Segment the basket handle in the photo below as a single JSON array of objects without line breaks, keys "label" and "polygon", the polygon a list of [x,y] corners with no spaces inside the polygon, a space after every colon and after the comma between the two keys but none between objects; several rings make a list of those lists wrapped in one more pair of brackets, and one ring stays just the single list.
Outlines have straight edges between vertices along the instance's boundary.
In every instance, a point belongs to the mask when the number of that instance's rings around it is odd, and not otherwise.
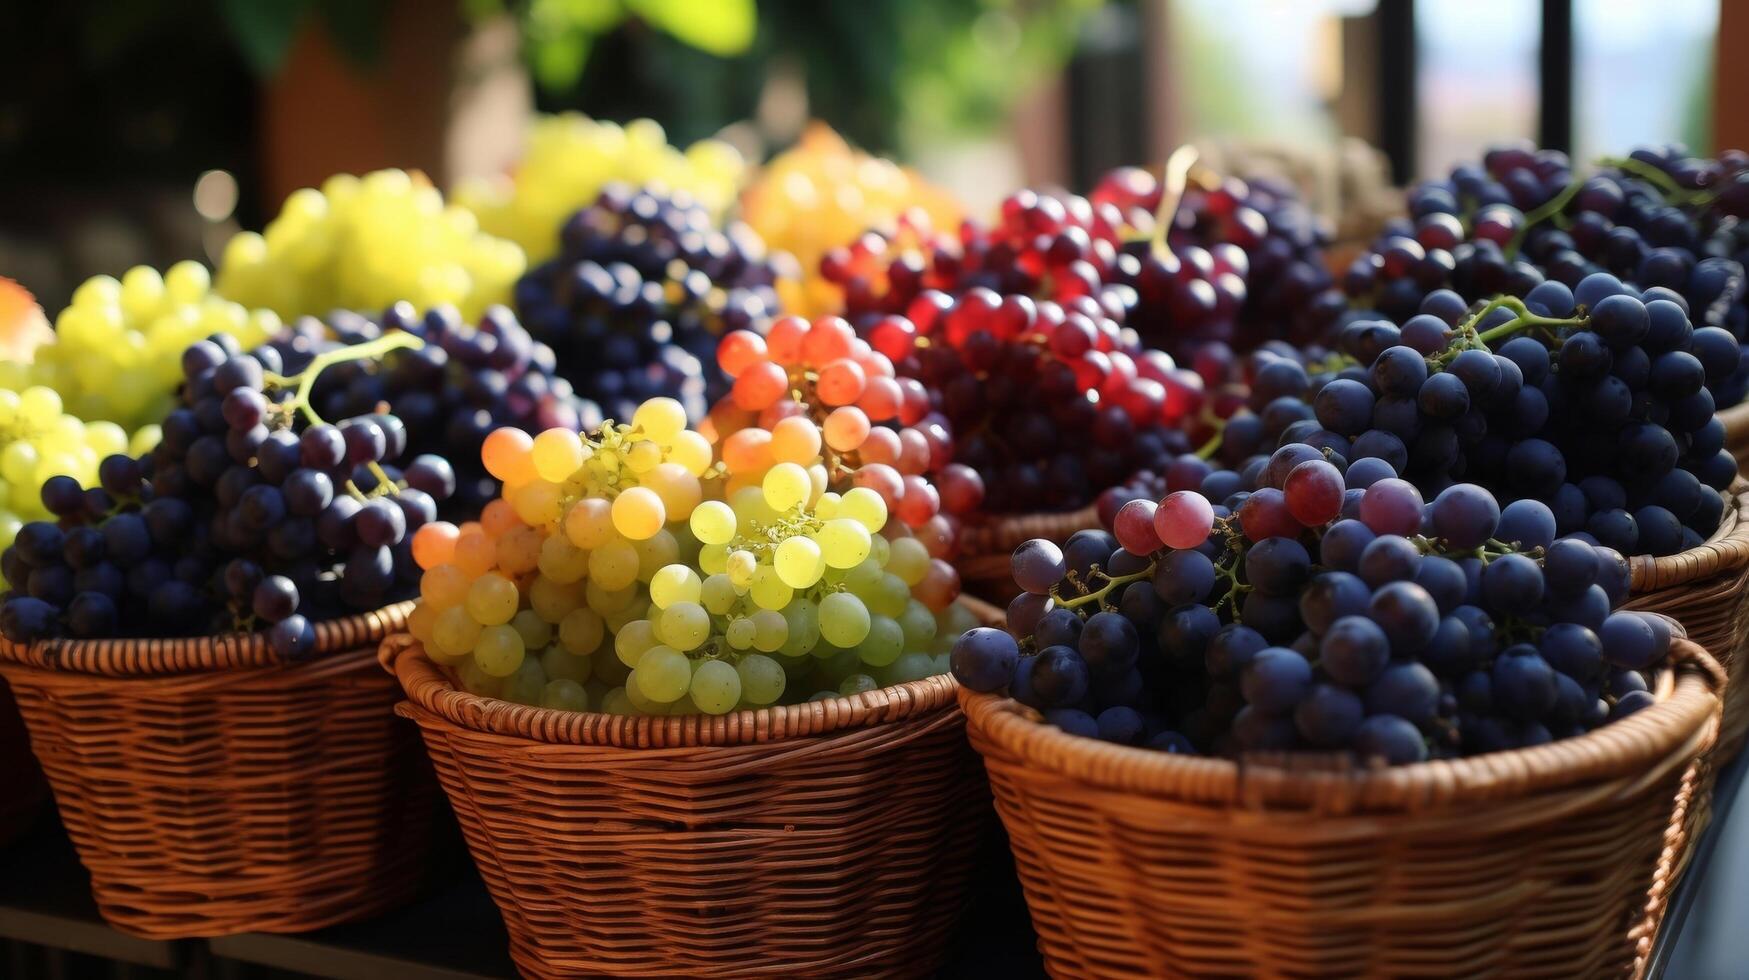
[{"label": "basket handle", "polygon": [[410,633],[396,632],[385,637],[380,643],[377,650],[377,660],[382,669],[393,676],[396,672],[396,663],[400,656],[419,643]]}]

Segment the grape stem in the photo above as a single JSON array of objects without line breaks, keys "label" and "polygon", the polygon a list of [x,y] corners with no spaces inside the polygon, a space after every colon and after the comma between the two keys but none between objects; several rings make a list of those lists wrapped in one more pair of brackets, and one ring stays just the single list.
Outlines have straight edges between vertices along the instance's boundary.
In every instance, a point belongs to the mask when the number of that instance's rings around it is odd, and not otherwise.
[{"label": "grape stem", "polygon": [[1615,157],[1603,157],[1596,161],[1598,166],[1617,169],[1652,184],[1672,203],[1681,206],[1704,206],[1711,203],[1723,191],[1723,186],[1710,189],[1686,189],[1677,184],[1667,173],[1655,166],[1633,158]]},{"label": "grape stem", "polygon": [[[1489,350],[1489,343],[1515,334],[1527,328],[1541,327],[1553,330],[1565,327],[1584,327],[1588,322],[1588,316],[1569,318],[1554,318],[1532,313],[1518,297],[1503,295],[1495,298],[1457,328],[1457,336],[1448,348],[1428,358],[1429,364],[1437,369],[1448,364],[1467,349]],[[1515,314],[1514,319],[1485,331],[1480,331],[1479,326],[1497,309],[1506,309]]]},{"label": "grape stem", "polygon": [[1150,246],[1152,254],[1157,258],[1163,259],[1170,258],[1173,254],[1167,240],[1170,229],[1182,200],[1188,181],[1189,174],[1197,159],[1198,153],[1194,146],[1187,144],[1178,148],[1168,159],[1164,169],[1160,201],[1155,214],[1155,225]]},{"label": "grape stem", "polygon": [[1105,584],[1098,589],[1070,599],[1058,598],[1058,605],[1063,608],[1073,609],[1091,602],[1097,602],[1104,609],[1103,599],[1117,588],[1151,576],[1155,569],[1156,562],[1150,561],[1146,567],[1136,572],[1114,577],[1107,574],[1096,564],[1089,569],[1089,577],[1096,575],[1106,580]]},{"label": "grape stem", "polygon": [[314,357],[301,373],[289,377],[268,372],[264,372],[264,381],[281,388],[296,385],[296,390],[292,398],[280,405],[284,412],[301,411],[313,425],[326,424],[309,403],[309,397],[316,379],[323,370],[336,364],[371,358],[378,358],[395,349],[418,349],[423,347],[425,342],[415,335],[401,331],[395,331],[370,341],[322,352]]},{"label": "grape stem", "polygon": [[1526,215],[1523,222],[1510,239],[1504,251],[1504,255],[1508,260],[1516,258],[1531,228],[1562,213],[1565,208],[1584,186],[1585,178],[1579,177],[1573,180],[1558,194]]}]

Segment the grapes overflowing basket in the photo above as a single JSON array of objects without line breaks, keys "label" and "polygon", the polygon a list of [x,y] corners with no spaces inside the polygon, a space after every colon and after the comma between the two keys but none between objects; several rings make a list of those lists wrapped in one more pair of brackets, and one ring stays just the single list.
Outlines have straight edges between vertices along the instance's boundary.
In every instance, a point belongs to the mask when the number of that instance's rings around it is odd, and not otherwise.
[{"label": "grapes overflowing basket", "polygon": [[397,710],[417,723],[477,864],[511,934],[511,954],[521,974],[536,978],[671,973],[699,976],[797,975],[925,976],[939,966],[968,886],[989,795],[967,745],[951,679],[940,676],[852,696],[715,716],[631,718],[521,706],[457,691],[410,637],[391,637],[381,654],[408,694]]},{"label": "grapes overflowing basket", "polygon": [[1154,753],[1077,738],[1026,719],[1026,709],[1009,699],[961,690],[970,739],[984,758],[999,812],[1008,830],[1048,967],[1055,976],[1157,975],[1163,963],[1185,973],[1255,973],[1281,969],[1319,975],[1444,974],[1457,961],[1474,971],[1599,976],[1623,972],[1646,951],[1665,893],[1660,857],[1685,770],[1716,736],[1718,668],[1697,645],[1678,640],[1680,666],[1658,693],[1657,704],[1620,723],[1578,738],[1473,758],[1369,771],[1283,756],[1227,761]]},{"label": "grapes overflowing basket", "polygon": [[375,644],[404,627],[407,604],[317,625],[314,655],[287,662],[259,636],[229,635],[181,640],[41,641],[33,645],[0,644],[0,671],[12,686],[65,825],[91,877],[94,896],[106,920],[126,932],[153,938],[203,937],[254,931],[299,931],[368,917],[412,898],[423,878],[436,801],[435,787],[413,732],[391,715],[399,689],[375,666]]}]

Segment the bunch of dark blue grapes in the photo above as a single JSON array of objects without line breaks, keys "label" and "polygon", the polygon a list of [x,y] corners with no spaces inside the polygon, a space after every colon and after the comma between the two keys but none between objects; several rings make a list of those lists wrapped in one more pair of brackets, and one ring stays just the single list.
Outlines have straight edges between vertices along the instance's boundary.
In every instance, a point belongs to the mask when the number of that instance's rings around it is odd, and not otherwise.
[{"label": "bunch of dark blue grapes", "polygon": [[1481,484],[1505,500],[1528,498],[1549,504],[1561,534],[1584,532],[1624,554],[1670,555],[1698,545],[1718,529],[1725,505],[1721,494],[1737,475],[1709,383],[1722,383],[1738,368],[1739,344],[1726,329],[1694,324],[1685,297],[1659,286],[1640,291],[1607,273],[1592,273],[1574,289],[1553,280],[1534,286],[1521,302],[1509,298],[1475,311],[1449,290],[1430,293],[1418,313],[1401,323],[1360,320],[1344,328],[1340,346],[1357,362],[1320,388],[1312,400],[1324,443],[1349,460],[1378,456],[1430,498],[1458,480]]},{"label": "bunch of dark blue grapes", "polygon": [[646,398],[665,396],[679,399],[695,421],[727,392],[727,383],[714,359],[718,341],[727,331],[748,329],[763,333],[778,309],[778,264],[766,258],[764,245],[753,230],[738,223],[718,230],[708,211],[685,194],[612,186],[605,188],[594,204],[573,214],[558,231],[560,246],[557,256],[532,268],[515,286],[515,306],[532,335],[555,351],[559,371],[586,401],[585,415],[627,419]]},{"label": "bunch of dark blue grapes", "polygon": [[[1591,175],[1576,174],[1563,153],[1517,144],[1490,149],[1480,164],[1460,164],[1446,180],[1421,183],[1408,192],[1409,218],[1389,224],[1371,249],[1353,262],[1342,282],[1353,303],[1399,322],[1413,315],[1430,292],[1449,288],[1468,301],[1503,293],[1524,297],[1540,282],[1551,279],[1575,290],[1585,277],[1605,271],[1636,289],[1664,288],[1683,296],[1692,312],[1694,325],[1722,327],[1743,344],[1749,341],[1749,285],[1745,279],[1749,234],[1741,219],[1749,215],[1749,154],[1729,150],[1714,159],[1692,157],[1681,146],[1643,147],[1620,159],[1603,159]],[[1736,370],[1707,384],[1719,407],[1735,406],[1749,393],[1749,346],[1745,346]]]},{"label": "bunch of dark blue grapes", "polygon": [[297,384],[276,384],[290,369],[276,346],[245,353],[227,336],[215,336],[184,351],[181,403],[162,420],[162,441],[145,457],[110,456],[99,467],[101,487],[85,489],[69,477],[54,477],[42,487],[43,502],[57,520],[27,523],[0,559],[14,590],[0,606],[0,631],[18,643],[64,635],[80,638],[182,636],[262,629],[274,650],[288,659],[308,655],[316,642],[313,623],[412,597],[420,573],[410,554],[412,533],[437,517],[438,503],[454,489],[455,475],[444,458],[422,454],[389,471],[408,454],[409,431],[401,418],[380,412],[314,425],[295,402]]},{"label": "bunch of dark blue grapes", "polygon": [[318,376],[310,401],[323,418],[341,418],[386,410],[402,421],[410,455],[433,454],[455,462],[456,487],[440,508],[447,519],[472,520],[498,493],[498,485],[480,463],[480,446],[491,431],[508,425],[534,434],[552,427],[582,431],[602,422],[592,408],[575,397],[570,381],[556,375],[554,350],[533,338],[506,306],[489,306],[476,326],[465,323],[453,307],[439,306],[420,316],[408,302],[394,304],[377,320],[352,312],[333,312],[326,323],[304,317],[273,344],[291,371],[300,370],[314,355],[336,347],[366,342],[397,330],[423,339],[424,346],[391,350],[378,359],[362,359],[333,365]]},{"label": "bunch of dark blue grapes", "polygon": [[1285,505],[1297,518],[1328,518],[1310,528],[1270,510],[1180,507],[1181,499],[1129,505],[1169,536],[1207,527],[1207,537],[1192,547],[1172,548],[1120,521],[1120,535],[1082,531],[1060,548],[1040,539],[1015,551],[1011,570],[1024,593],[1010,608],[1009,631],[979,628],[960,638],[951,654],[955,676],[972,690],[1006,692],[1067,732],[1172,752],[1228,755],[1299,750],[1346,753],[1363,764],[1398,764],[1532,746],[1580,734],[1649,706],[1671,642],[1671,624],[1660,616],[1619,610],[1630,581],[1623,556],[1578,534],[1557,538],[1553,513],[1536,501],[1499,502],[1480,486],[1456,484],[1424,506],[1411,484],[1353,465],[1345,482],[1328,456],[1304,456],[1283,447]]}]

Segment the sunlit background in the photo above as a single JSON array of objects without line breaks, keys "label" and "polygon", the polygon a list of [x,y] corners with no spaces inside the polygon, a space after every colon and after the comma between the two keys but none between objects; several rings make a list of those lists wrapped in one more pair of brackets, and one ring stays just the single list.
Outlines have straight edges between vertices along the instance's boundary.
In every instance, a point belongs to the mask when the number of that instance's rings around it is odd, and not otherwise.
[{"label": "sunlit background", "polygon": [[51,310],[86,276],[191,257],[208,259],[237,227],[258,228],[290,191],[336,173],[392,166],[423,169],[444,187],[512,165],[533,113],[576,109],[604,119],[656,118],[677,145],[720,134],[757,159],[794,142],[810,118],[824,119],[856,144],[907,161],[978,209],[1021,182],[1081,187],[1114,164],[1155,162],[1191,138],[1282,159],[1326,212],[1360,213],[1367,186],[1437,174],[1503,136],[1535,139],[1585,157],[1648,142],[1679,140],[1702,152],[1749,125],[1729,103],[1715,109],[1714,52],[1722,46],[1720,0],[1134,0],[1104,4],[1091,0],[445,0],[87,0],[78,4],[6,3],[10,36],[44,41],[10,46],[0,75],[0,271],[30,285]]}]

